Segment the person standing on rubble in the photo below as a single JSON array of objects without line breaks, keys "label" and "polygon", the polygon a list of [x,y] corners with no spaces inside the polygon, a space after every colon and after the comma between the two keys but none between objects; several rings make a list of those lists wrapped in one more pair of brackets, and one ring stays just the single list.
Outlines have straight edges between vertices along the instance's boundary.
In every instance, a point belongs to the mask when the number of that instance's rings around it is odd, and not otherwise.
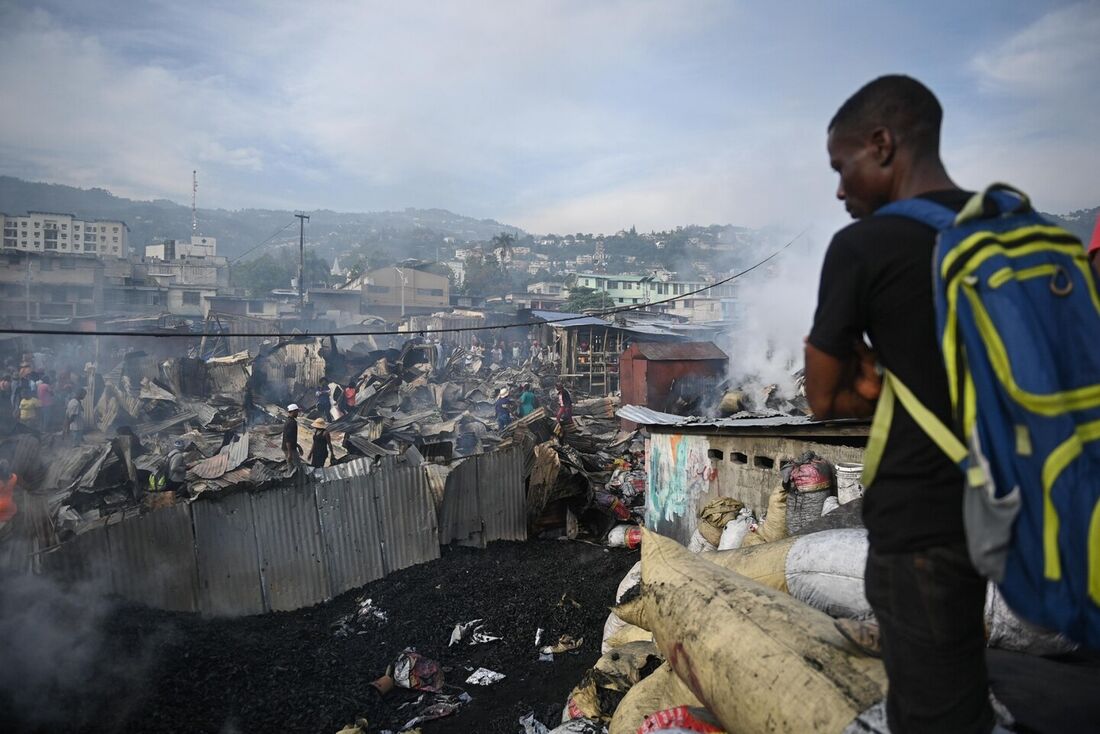
[{"label": "person standing on rubble", "polygon": [[316,405],[319,415],[323,419],[328,419],[331,408],[331,390],[325,378],[321,378],[315,392],[316,398]]},{"label": "person standing on rubble", "polygon": [[310,466],[316,468],[322,468],[331,455],[331,438],[327,430],[327,422],[321,418],[317,418],[312,422],[311,426],[314,430],[312,438],[313,441],[309,458]]},{"label": "person standing on rubble", "polygon": [[573,428],[573,405],[572,396],[562,383],[558,382],[555,387],[557,392],[558,406],[555,417],[556,423],[554,433],[564,442],[566,438]]},{"label": "person standing on rubble", "polygon": [[[883,383],[876,362],[893,371],[944,424],[952,425],[947,379],[936,334],[931,263],[936,234],[931,228],[900,216],[872,216],[881,205],[919,196],[959,211],[971,196],[950,179],[938,153],[943,109],[930,90],[912,78],[893,74],[870,82],[844,103],[829,124],[827,146],[832,167],[840,177],[837,195],[856,222],[838,232],[830,243],[822,270],[817,308],[805,351],[806,395],[816,418],[871,417]],[[877,618],[877,627],[840,620],[837,628],[867,653],[880,650],[889,679],[887,713],[891,732],[989,732],[995,727],[988,693],[983,618],[986,582],[974,569],[968,556],[963,527],[963,475],[903,409],[895,415],[876,478],[866,489],[862,514],[871,542],[865,574],[866,596]],[[875,351],[863,342],[866,333]]]},{"label": "person standing on rubble", "polygon": [[522,390],[519,399],[519,413],[520,417],[524,417],[535,411],[537,406],[537,397],[532,388],[531,383],[523,383]]},{"label": "person standing on rubble", "polygon": [[289,466],[294,466],[298,463],[300,456],[300,449],[298,441],[298,425],[297,418],[300,409],[297,404],[292,403],[287,406],[288,416],[283,428],[281,447],[284,453],[285,458]]},{"label": "person standing on rubble", "polygon": [[70,438],[74,446],[78,446],[83,442],[84,430],[84,413],[82,402],[86,396],[86,392],[82,387],[68,400],[65,409],[63,433]]},{"label": "person standing on rubble", "polygon": [[501,388],[497,399],[494,404],[495,417],[500,431],[504,431],[507,426],[512,422],[512,417],[515,411],[516,407],[514,402],[511,398],[508,388]]}]

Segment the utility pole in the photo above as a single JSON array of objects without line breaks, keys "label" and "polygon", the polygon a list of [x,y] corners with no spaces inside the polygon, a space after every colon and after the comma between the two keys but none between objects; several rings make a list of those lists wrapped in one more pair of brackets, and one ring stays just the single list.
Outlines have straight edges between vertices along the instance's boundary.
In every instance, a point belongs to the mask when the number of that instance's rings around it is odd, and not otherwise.
[{"label": "utility pole", "polygon": [[304,222],[309,220],[310,216],[302,214],[294,214],[300,221],[299,263],[298,276],[299,317],[300,319],[304,318]]},{"label": "utility pole", "polygon": [[192,238],[197,234],[197,210],[196,206],[197,202],[197,170],[193,170],[192,197]]}]

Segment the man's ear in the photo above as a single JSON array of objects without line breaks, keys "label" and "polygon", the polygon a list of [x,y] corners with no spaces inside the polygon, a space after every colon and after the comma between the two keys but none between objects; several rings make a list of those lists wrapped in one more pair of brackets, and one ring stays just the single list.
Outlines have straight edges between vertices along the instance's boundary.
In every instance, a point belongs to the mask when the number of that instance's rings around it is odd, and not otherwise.
[{"label": "man's ear", "polygon": [[881,167],[885,167],[891,164],[896,151],[896,140],[889,128],[883,127],[877,127],[871,132],[870,139],[873,155],[875,159]]}]

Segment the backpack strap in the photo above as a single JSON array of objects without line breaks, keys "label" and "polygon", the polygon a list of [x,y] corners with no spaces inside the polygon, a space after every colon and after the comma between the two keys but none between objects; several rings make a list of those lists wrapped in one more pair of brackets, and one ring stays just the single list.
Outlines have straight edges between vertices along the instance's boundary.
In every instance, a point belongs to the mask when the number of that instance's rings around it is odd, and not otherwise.
[{"label": "backpack strap", "polygon": [[895,399],[900,403],[926,435],[957,465],[961,465],[968,455],[968,449],[958,437],[931,411],[889,370],[883,370],[883,387],[877,403],[873,421],[864,455],[864,468],[861,481],[866,488],[873,482],[883,455],[893,419]]},{"label": "backpack strap", "polygon": [[939,232],[955,224],[956,212],[945,206],[919,197],[915,197],[889,203],[881,207],[874,212],[875,217],[888,215],[908,217],[926,225]]}]

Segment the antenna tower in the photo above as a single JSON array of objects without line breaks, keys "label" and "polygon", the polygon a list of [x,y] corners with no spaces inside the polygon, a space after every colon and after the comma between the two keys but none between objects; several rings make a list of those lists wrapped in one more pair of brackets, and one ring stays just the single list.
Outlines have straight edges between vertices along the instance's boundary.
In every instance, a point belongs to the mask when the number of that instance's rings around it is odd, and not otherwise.
[{"label": "antenna tower", "polygon": [[192,235],[197,235],[197,210],[196,206],[197,188],[197,171],[193,169],[192,198]]}]

